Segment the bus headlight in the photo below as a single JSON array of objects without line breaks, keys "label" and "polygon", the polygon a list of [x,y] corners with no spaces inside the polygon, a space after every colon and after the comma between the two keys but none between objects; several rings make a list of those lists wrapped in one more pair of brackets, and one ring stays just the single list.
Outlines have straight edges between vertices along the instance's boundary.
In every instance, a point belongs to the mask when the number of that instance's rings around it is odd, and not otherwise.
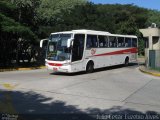
[{"label": "bus headlight", "polygon": [[71,65],[70,64],[70,62],[66,63],[64,63],[63,66]]}]

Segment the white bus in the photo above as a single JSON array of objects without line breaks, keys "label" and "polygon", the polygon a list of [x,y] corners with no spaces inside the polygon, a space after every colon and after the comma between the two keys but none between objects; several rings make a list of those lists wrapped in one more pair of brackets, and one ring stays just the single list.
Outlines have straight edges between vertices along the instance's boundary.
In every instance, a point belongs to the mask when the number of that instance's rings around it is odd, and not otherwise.
[{"label": "white bus", "polygon": [[[137,37],[132,35],[124,35],[112,34],[108,32],[89,30],[73,30],[71,31],[59,32],[55,33],[51,33],[51,34],[48,40],[47,50],[46,55],[45,64],[48,70],[50,70],[58,72],[64,72],[71,73],[75,72],[84,71],[89,72],[87,73],[93,72],[94,69],[99,68],[116,65],[120,64],[124,64],[127,65],[131,62],[135,62],[137,59],[137,51],[138,53],[137,46]],[[41,48],[43,45],[43,41],[45,40],[41,40],[40,45]]]}]

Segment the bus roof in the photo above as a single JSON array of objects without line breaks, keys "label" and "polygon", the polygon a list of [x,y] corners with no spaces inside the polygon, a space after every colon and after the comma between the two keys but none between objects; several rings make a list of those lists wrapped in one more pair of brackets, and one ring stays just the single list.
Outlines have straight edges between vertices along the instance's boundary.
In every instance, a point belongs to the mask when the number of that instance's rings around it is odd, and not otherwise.
[{"label": "bus roof", "polygon": [[137,38],[137,36],[133,35],[126,35],[116,34],[112,34],[108,32],[102,31],[90,30],[84,29],[80,29],[78,30],[66,31],[53,33],[50,34],[54,34],[67,33],[65,34],[69,33],[67,34],[72,33],[76,33],[87,34],[100,35],[114,36],[121,37],[128,37]]}]

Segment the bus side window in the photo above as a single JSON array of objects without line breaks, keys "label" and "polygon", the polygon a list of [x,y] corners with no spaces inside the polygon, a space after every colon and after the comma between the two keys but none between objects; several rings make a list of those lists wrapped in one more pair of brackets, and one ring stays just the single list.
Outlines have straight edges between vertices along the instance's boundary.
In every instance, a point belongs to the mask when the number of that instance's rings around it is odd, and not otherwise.
[{"label": "bus side window", "polygon": [[109,47],[117,47],[117,38],[113,36],[109,36]]},{"label": "bus side window", "polygon": [[87,48],[91,48],[92,44],[91,42],[91,38],[87,36],[87,45],[86,46]]},{"label": "bus side window", "polygon": [[95,35],[87,35],[87,40],[86,47],[89,48],[94,48],[98,47],[98,45],[97,36]]},{"label": "bus side window", "polygon": [[132,38],[132,47],[137,47],[137,39],[136,38]]},{"label": "bus side window", "polygon": [[108,36],[105,36],[106,46],[104,47],[108,47],[108,43],[109,41]]},{"label": "bus side window", "polygon": [[130,38],[125,38],[125,47],[131,47],[132,39]]},{"label": "bus side window", "polygon": [[124,37],[118,37],[118,47],[124,47],[125,43],[124,45]]},{"label": "bus side window", "polygon": [[108,40],[106,36],[98,36],[99,42],[99,47],[101,48],[108,47]]}]

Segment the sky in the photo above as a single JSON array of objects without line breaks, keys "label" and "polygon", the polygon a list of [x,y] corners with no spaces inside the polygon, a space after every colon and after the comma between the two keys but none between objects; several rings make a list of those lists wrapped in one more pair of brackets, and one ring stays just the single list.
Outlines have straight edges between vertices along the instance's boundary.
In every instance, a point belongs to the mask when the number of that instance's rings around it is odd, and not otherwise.
[{"label": "sky", "polygon": [[159,10],[160,12],[160,0],[89,0],[92,2],[96,4],[100,3],[103,4],[117,4],[115,3],[124,4],[132,4],[145,8]]}]

